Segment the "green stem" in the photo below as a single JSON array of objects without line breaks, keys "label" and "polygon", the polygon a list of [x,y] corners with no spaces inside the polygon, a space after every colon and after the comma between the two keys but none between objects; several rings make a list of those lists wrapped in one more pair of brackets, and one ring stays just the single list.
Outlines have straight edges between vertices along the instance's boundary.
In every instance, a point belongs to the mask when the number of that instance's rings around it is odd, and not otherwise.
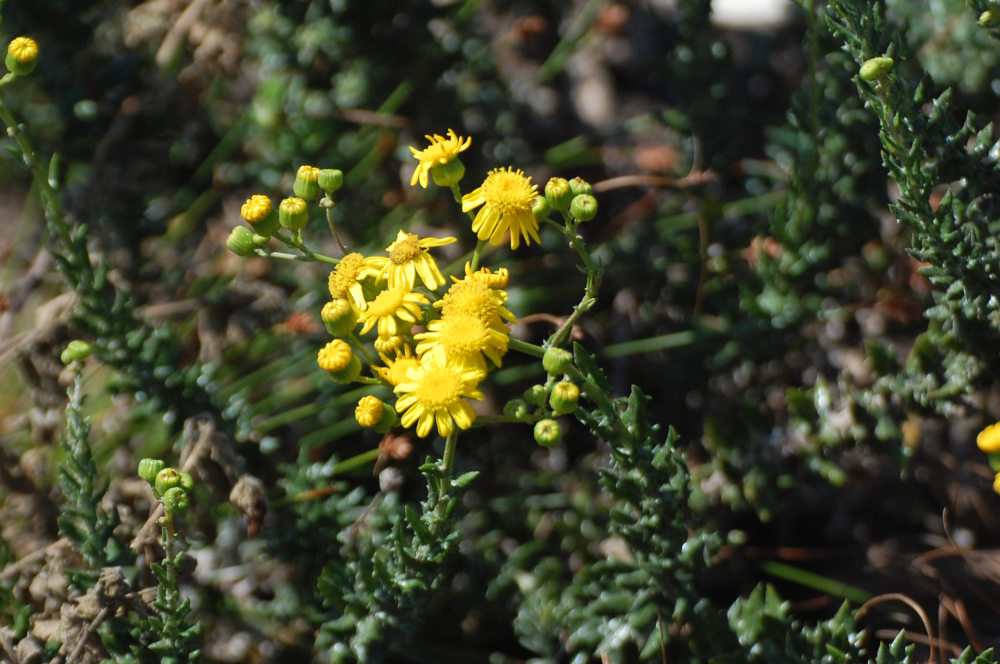
[{"label": "green stem", "polygon": [[374,462],[378,457],[380,453],[379,448],[374,448],[340,462],[336,463],[331,470],[331,475],[336,475],[348,472],[357,468]]},{"label": "green stem", "polygon": [[471,260],[471,269],[474,271],[478,269],[481,255],[483,250],[487,243],[485,240],[479,240],[474,250]]},{"label": "green stem", "polygon": [[508,349],[513,350],[535,357],[540,358],[544,356],[545,348],[525,341],[511,338],[508,343]]},{"label": "green stem", "polygon": [[441,463],[442,481],[441,492],[443,496],[450,489],[452,477],[455,456],[457,445],[458,429],[453,429],[446,439],[445,447]]},{"label": "green stem", "polygon": [[339,264],[340,260],[320,253],[314,252],[308,248],[302,240],[298,231],[295,236],[291,237],[286,236],[279,231],[274,233],[274,237],[288,246],[292,247],[301,251],[304,255],[303,257],[277,252],[268,252],[268,255],[272,257],[319,262],[335,265]]},{"label": "green stem", "polygon": [[[64,221],[64,213],[58,197],[49,179],[46,170],[38,158],[30,141],[0,96],[0,120],[7,126],[7,132],[15,141],[22,153],[23,159],[31,171],[39,188],[45,213],[50,227],[50,231],[59,235],[62,240],[69,245],[68,228]],[[7,81],[9,74],[0,81]]]},{"label": "green stem", "polygon": [[329,201],[329,205],[324,205],[326,212],[326,216],[329,228],[342,253],[345,255],[349,253],[347,248],[341,239],[336,229],[333,217],[333,201],[328,198],[324,198],[323,201]]}]

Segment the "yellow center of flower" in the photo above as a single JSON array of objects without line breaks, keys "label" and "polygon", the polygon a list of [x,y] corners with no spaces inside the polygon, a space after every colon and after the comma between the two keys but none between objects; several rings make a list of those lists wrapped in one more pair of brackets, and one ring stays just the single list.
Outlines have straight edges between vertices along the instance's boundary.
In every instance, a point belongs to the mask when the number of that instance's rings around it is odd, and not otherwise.
[{"label": "yellow center of flower", "polygon": [[363,256],[359,253],[352,253],[344,256],[336,267],[331,273],[329,277],[329,288],[331,295],[334,299],[342,298],[346,298],[350,287],[356,282],[359,273],[363,265]]},{"label": "yellow center of flower", "polygon": [[21,64],[25,64],[35,61],[38,55],[38,50],[37,43],[31,38],[22,36],[13,39],[9,44],[8,48],[8,52],[15,61]]},{"label": "yellow center of flower", "polygon": [[383,291],[370,303],[365,315],[367,319],[392,316],[404,302],[407,291],[403,289],[394,289],[390,288]]},{"label": "yellow center of flower", "polygon": [[488,345],[487,331],[485,324],[479,317],[468,315],[456,315],[443,318],[438,329],[437,342],[444,350],[446,355],[461,358],[466,358],[482,351]]},{"label": "yellow center of flower", "polygon": [[268,196],[259,194],[255,194],[248,199],[241,208],[241,216],[248,222],[252,224],[256,224],[264,220],[270,213],[272,209],[272,203]]},{"label": "yellow center of flower", "polygon": [[463,280],[454,283],[449,289],[441,302],[442,315],[449,318],[453,317],[471,316],[488,322],[500,311],[494,295],[490,288],[478,280]]},{"label": "yellow center of flower", "polygon": [[416,258],[422,250],[419,244],[419,236],[412,233],[407,233],[404,238],[393,243],[389,249],[389,258],[392,263],[396,265],[401,265]]},{"label": "yellow center of flower", "polygon": [[482,193],[485,203],[502,215],[530,212],[538,189],[521,170],[514,171],[509,169],[499,168],[490,172],[482,185]]},{"label": "yellow center of flower", "polygon": [[460,374],[448,365],[435,365],[428,367],[423,373],[413,393],[419,401],[428,409],[433,410],[444,409],[461,398],[461,392],[463,385]]},{"label": "yellow center of flower", "polygon": [[402,356],[392,363],[385,378],[394,386],[406,381],[408,371],[412,368],[419,366],[419,362],[417,358],[410,356]]}]

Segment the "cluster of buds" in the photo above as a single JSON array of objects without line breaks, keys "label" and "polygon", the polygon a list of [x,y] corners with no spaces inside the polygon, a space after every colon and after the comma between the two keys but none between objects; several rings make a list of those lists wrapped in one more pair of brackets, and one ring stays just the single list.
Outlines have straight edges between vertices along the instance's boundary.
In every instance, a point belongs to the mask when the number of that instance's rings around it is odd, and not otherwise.
[{"label": "cluster of buds", "polygon": [[539,204],[558,211],[565,215],[568,215],[577,222],[586,222],[591,220],[596,216],[598,207],[592,185],[579,177],[568,180],[558,177],[553,177],[547,182],[544,191],[544,204],[540,200]]},{"label": "cluster of buds", "polygon": [[165,462],[159,459],[145,458],[139,462],[138,471],[139,476],[150,484],[156,497],[163,505],[168,515],[185,512],[189,505],[189,494],[194,485],[193,477],[188,473],[166,466]]},{"label": "cluster of buds", "polygon": [[514,399],[506,404],[504,412],[508,419],[516,421],[534,422],[534,438],[538,444],[548,447],[558,444],[562,438],[562,428],[555,417],[571,414],[577,410],[580,396],[580,388],[567,374],[573,371],[573,356],[569,351],[556,347],[549,347],[542,358],[543,367],[548,375],[547,381],[543,384],[535,384],[525,390],[521,399]]},{"label": "cluster of buds", "polygon": [[297,242],[281,235],[279,231],[283,228],[297,235],[308,224],[310,216],[308,204],[319,196],[322,191],[323,196],[319,203],[322,208],[332,208],[334,204],[332,196],[343,184],[343,173],[337,169],[322,169],[308,165],[299,166],[292,188],[294,195],[281,200],[276,209],[268,195],[254,194],[241,206],[241,216],[248,226],[235,226],[227,239],[227,247],[239,256],[250,256],[266,245],[271,237],[275,237],[293,246],[297,246]]}]

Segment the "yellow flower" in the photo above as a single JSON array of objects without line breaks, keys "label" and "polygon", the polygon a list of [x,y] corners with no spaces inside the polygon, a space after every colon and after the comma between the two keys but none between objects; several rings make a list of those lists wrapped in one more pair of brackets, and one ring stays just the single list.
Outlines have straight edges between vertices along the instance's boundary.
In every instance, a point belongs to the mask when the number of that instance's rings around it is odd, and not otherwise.
[{"label": "yellow flower", "polygon": [[467,314],[455,314],[428,323],[428,331],[414,336],[418,343],[415,351],[422,358],[439,353],[443,358],[460,364],[485,370],[484,356],[488,358],[497,366],[501,366],[501,359],[508,349],[509,335],[506,327],[496,328],[476,316]]},{"label": "yellow flower", "polygon": [[472,229],[481,241],[489,240],[492,245],[499,245],[503,240],[504,235],[509,229],[511,249],[518,249],[522,236],[528,245],[532,239],[539,243],[538,223],[532,211],[538,187],[522,171],[502,168],[490,171],[482,185],[462,198],[463,213],[481,206],[473,221]]},{"label": "yellow flower", "polygon": [[424,295],[401,288],[394,288],[390,287],[380,293],[372,302],[368,303],[367,309],[361,314],[362,329],[360,334],[365,334],[377,325],[377,335],[384,338],[395,336],[400,328],[398,321],[411,324],[415,323],[421,316],[420,305],[430,304],[428,300]]},{"label": "yellow flower", "polygon": [[432,291],[447,283],[435,261],[428,252],[429,248],[450,244],[457,241],[455,237],[437,238],[421,238],[417,235],[400,230],[395,241],[387,247],[388,257],[370,257],[365,260],[366,273],[375,275],[377,279],[387,278],[390,288],[403,288],[410,290],[415,287],[418,275],[424,285]]},{"label": "yellow flower", "polygon": [[439,301],[435,302],[433,306],[441,309],[442,317],[468,315],[476,317],[492,327],[503,327],[503,319],[513,322],[517,319],[504,305],[508,295],[505,291],[489,287],[483,280],[474,276],[469,276],[463,279],[457,279]]},{"label": "yellow flower", "polygon": [[448,139],[437,134],[424,136],[430,141],[430,146],[422,150],[418,150],[413,147],[408,148],[419,163],[412,174],[410,187],[419,182],[420,186],[426,189],[428,185],[428,174],[434,166],[442,166],[446,164],[471,145],[471,137],[463,139],[456,134],[454,130],[448,129]]},{"label": "yellow flower", "polygon": [[382,419],[384,411],[382,401],[373,395],[366,395],[359,400],[355,410],[355,417],[360,426],[367,428],[372,428],[377,426]]},{"label": "yellow flower", "polygon": [[395,360],[390,360],[384,355],[381,356],[387,366],[383,367],[373,366],[372,369],[390,385],[395,386],[405,381],[408,371],[412,368],[419,366],[419,359],[413,355],[410,349],[407,345],[403,350],[403,354],[397,356]]},{"label": "yellow flower", "polygon": [[367,306],[362,285],[359,280],[363,276],[364,258],[360,253],[351,253],[344,256],[329,275],[328,284],[332,299],[345,299],[352,303],[356,312],[361,313]]},{"label": "yellow flower", "polygon": [[264,220],[272,212],[272,202],[268,196],[260,194],[253,194],[244,204],[241,208],[241,215],[249,224],[256,224]]},{"label": "yellow flower", "polygon": [[1000,452],[1000,421],[987,427],[978,434],[976,442],[978,447],[984,452],[990,454]]},{"label": "yellow flower", "polygon": [[475,418],[475,413],[465,398],[483,399],[483,395],[476,387],[484,376],[480,371],[437,358],[431,358],[408,371],[406,381],[395,386],[394,391],[400,395],[395,406],[397,412],[401,414],[401,424],[405,427],[416,425],[416,433],[421,437],[426,437],[435,424],[440,437],[448,437],[456,425],[461,429],[469,429]]}]

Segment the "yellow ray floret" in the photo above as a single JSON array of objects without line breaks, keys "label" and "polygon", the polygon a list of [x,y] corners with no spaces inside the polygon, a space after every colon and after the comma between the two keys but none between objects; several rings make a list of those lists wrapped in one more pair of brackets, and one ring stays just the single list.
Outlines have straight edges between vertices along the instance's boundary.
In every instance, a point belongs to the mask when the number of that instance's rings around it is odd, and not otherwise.
[{"label": "yellow ray floret", "polygon": [[462,198],[463,213],[480,207],[473,221],[472,228],[480,241],[488,241],[494,245],[500,245],[506,233],[510,231],[510,247],[517,250],[522,237],[528,245],[532,239],[539,243],[538,223],[532,211],[533,204],[537,193],[537,186],[520,170],[499,168],[489,172],[482,185]]},{"label": "yellow ray floret", "polygon": [[475,420],[475,413],[465,398],[482,399],[483,395],[476,387],[483,377],[483,373],[456,363],[434,358],[420,363],[408,371],[406,381],[396,386],[394,390],[399,396],[395,408],[401,415],[401,424],[405,427],[416,426],[417,436],[426,437],[435,425],[440,436],[447,437],[453,432],[455,426],[461,429],[468,429]]},{"label": "yellow ray floret", "polygon": [[454,130],[448,129],[448,138],[438,135],[425,135],[431,145],[421,151],[413,147],[409,148],[414,157],[419,162],[412,175],[410,185],[413,186],[419,182],[420,186],[426,189],[428,185],[428,176],[432,168],[436,166],[442,166],[446,164],[471,145],[471,137],[463,139],[456,134]]},{"label": "yellow ray floret", "polygon": [[394,242],[385,249],[390,254],[386,257],[370,257],[365,260],[365,273],[375,275],[377,279],[386,279],[391,288],[400,288],[411,289],[415,287],[417,276],[429,290],[434,290],[447,283],[435,261],[428,252],[429,248],[450,244],[457,241],[455,237],[435,238],[421,238],[417,235],[400,230]]},{"label": "yellow ray floret", "polygon": [[364,295],[363,287],[360,281],[363,277],[364,257],[359,253],[351,253],[344,256],[329,275],[328,284],[332,299],[347,299],[354,307],[356,312],[361,313],[367,306]]}]

